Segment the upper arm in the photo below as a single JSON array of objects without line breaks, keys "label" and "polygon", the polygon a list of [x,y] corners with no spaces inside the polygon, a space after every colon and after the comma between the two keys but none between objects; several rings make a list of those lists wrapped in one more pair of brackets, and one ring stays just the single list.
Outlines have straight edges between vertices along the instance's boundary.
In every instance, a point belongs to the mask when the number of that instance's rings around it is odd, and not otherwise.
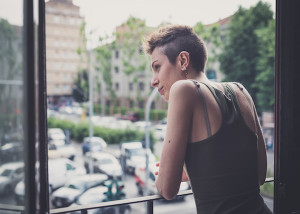
[{"label": "upper arm", "polygon": [[[259,176],[258,180],[260,185],[264,184],[266,176],[267,164],[266,152],[265,143],[258,117],[256,110],[255,105],[250,95],[247,90],[243,86],[242,88],[245,93],[244,96],[240,90],[241,89],[236,89],[237,94],[239,98],[239,102],[242,108],[243,116],[247,124],[256,134],[258,139],[257,138],[258,158],[258,176]],[[246,99],[245,101],[246,96],[247,96],[250,102],[250,104]],[[241,98],[244,97],[244,99]],[[239,84],[242,86],[240,83]]]},{"label": "upper arm", "polygon": [[181,181],[186,148],[190,135],[191,126],[192,122],[193,108],[193,100],[191,94],[195,89],[193,86],[186,82],[182,81],[177,81],[179,82],[174,83],[170,91],[168,110],[168,119],[167,130],[163,145],[162,155],[161,156],[159,172],[156,184],[159,191],[161,195],[167,199],[171,199],[177,195]]},{"label": "upper arm", "polygon": [[263,185],[265,181],[266,178],[267,164],[266,150],[265,143],[261,128],[258,117],[256,111],[254,104],[253,106],[255,117],[256,127],[256,131],[258,139],[258,163],[259,185]]}]

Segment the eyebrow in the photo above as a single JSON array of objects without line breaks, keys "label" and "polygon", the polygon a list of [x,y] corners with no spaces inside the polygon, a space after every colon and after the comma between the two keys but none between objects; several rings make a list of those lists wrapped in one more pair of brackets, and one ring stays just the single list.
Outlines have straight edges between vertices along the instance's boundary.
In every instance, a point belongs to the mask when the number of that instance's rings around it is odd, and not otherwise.
[{"label": "eyebrow", "polygon": [[152,62],[152,66],[151,66],[153,69],[153,64],[157,61],[159,60],[156,60]]}]

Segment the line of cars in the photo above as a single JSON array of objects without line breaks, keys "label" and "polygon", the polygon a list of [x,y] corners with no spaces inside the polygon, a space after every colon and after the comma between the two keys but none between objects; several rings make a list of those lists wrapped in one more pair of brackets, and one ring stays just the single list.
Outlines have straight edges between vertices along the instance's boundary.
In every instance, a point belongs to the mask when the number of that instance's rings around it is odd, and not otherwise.
[{"label": "line of cars", "polygon": [[[49,190],[52,206],[57,207],[74,206],[80,204],[89,204],[94,203],[95,199],[92,195],[99,193],[96,201],[107,201],[107,195],[108,189],[107,182],[114,179],[121,180],[122,174],[127,173],[136,176],[141,167],[141,163],[145,163],[147,153],[149,158],[149,163],[153,163],[157,160],[149,148],[147,151],[143,146],[142,142],[125,142],[120,144],[120,154],[117,158],[113,155],[103,151],[107,147],[107,143],[102,138],[94,137],[90,138],[88,137],[84,138],[81,146],[83,157],[83,166],[79,166],[73,161],[76,153],[75,149],[72,144],[68,144],[64,132],[60,129],[55,128],[48,131],[49,141]],[[14,192],[15,198],[18,204],[23,204],[25,191],[24,186],[24,181],[22,178],[14,184]],[[119,213],[130,213],[130,206],[119,207]],[[93,210],[88,213],[113,213],[112,211],[101,209],[101,211]],[[65,150],[55,154],[51,150],[53,145],[57,146],[54,150],[60,150],[60,148],[65,148],[61,150]],[[136,182],[137,189],[141,193],[143,187],[140,183]],[[69,153],[74,155],[67,155],[67,148],[73,148],[73,151]],[[97,178],[98,183],[92,183],[94,173]],[[87,173],[93,173],[92,175]],[[156,192],[150,192],[151,194]]]}]

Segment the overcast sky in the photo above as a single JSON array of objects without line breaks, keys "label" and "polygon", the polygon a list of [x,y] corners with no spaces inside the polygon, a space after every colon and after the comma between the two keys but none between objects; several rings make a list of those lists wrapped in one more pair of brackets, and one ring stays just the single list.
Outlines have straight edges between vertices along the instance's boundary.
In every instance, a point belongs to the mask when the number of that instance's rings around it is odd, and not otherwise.
[{"label": "overcast sky", "polygon": [[[104,36],[106,34],[110,35],[114,31],[115,27],[127,20],[130,15],[146,20],[146,24],[149,26],[157,26],[163,22],[170,22],[174,24],[186,24],[191,26],[200,21],[204,24],[210,24],[233,14],[238,8],[240,6],[247,8],[256,4],[260,0],[73,0],[74,3],[80,7],[81,14],[85,19],[87,23],[87,30],[89,31],[97,29],[97,34]],[[0,17],[7,19],[13,24],[22,25],[22,4],[23,0],[0,0]],[[272,10],[275,11],[275,0],[261,0],[264,2],[268,2],[271,6]]]}]

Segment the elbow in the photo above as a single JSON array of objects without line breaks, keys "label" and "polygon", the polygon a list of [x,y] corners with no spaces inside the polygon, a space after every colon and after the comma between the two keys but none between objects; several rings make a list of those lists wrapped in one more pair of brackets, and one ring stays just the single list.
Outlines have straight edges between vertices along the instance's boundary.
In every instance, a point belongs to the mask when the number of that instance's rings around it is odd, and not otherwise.
[{"label": "elbow", "polygon": [[266,177],[266,171],[264,171],[260,173],[258,180],[259,185],[261,186],[265,183]]},{"label": "elbow", "polygon": [[177,196],[179,189],[174,188],[170,187],[168,188],[161,188],[159,189],[158,187],[158,191],[163,198],[167,200],[171,200],[175,198]]},{"label": "elbow", "polygon": [[171,200],[175,198],[176,197],[178,192],[172,191],[174,192],[162,192],[161,196],[165,199],[167,200]]},{"label": "elbow", "polygon": [[260,180],[259,182],[259,186],[261,186],[266,182],[261,180]]},{"label": "elbow", "polygon": [[266,177],[264,175],[264,177],[259,179],[259,185],[262,186],[265,182]]}]

